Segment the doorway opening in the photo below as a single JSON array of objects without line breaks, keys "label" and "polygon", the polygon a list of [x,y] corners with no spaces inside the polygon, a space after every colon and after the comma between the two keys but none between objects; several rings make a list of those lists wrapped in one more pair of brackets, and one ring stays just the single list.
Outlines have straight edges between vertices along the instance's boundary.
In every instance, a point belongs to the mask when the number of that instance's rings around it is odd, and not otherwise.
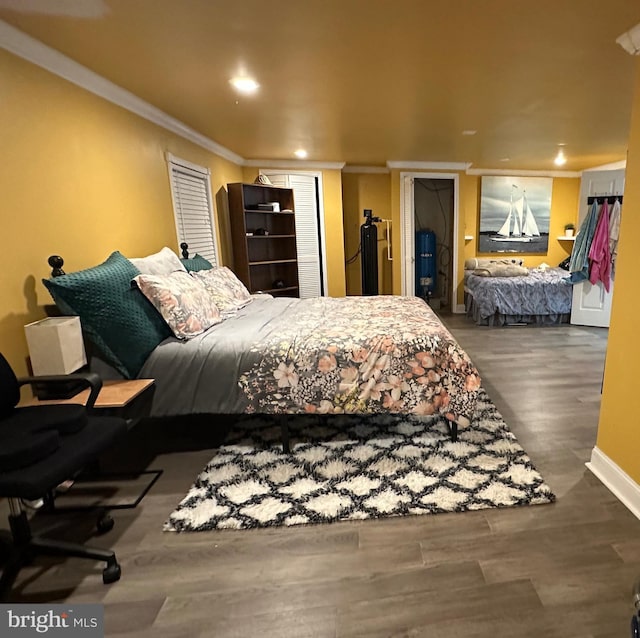
[{"label": "doorway opening", "polygon": [[[458,271],[459,194],[459,174],[452,172],[424,172],[400,173],[401,194],[401,209],[400,222],[402,258],[402,295],[423,297],[423,286],[430,282],[418,282],[421,288],[416,292],[417,249],[416,240],[421,241],[425,238],[416,237],[418,228],[432,231],[435,236],[435,248],[433,252],[435,281],[431,282],[432,287],[429,300],[434,310],[439,305],[440,309],[455,313],[464,312],[464,304],[457,303]],[[416,196],[419,202],[416,207]]]},{"label": "doorway opening", "polygon": [[414,295],[426,300],[434,310],[452,311],[453,246],[454,206],[454,181],[450,179],[419,178],[414,178],[415,285]]}]

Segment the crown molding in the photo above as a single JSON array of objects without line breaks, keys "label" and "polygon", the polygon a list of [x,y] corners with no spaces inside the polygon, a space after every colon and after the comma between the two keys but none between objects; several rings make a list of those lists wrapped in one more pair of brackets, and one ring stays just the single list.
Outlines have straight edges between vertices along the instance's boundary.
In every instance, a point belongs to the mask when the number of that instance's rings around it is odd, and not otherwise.
[{"label": "crown molding", "polygon": [[346,165],[342,170],[342,172],[347,173],[358,173],[362,174],[366,173],[371,174],[389,174],[390,170],[388,167],[374,166],[362,166]]},{"label": "crown molding", "polygon": [[603,165],[586,169],[581,172],[598,171],[613,170],[626,169],[626,164],[627,164],[626,160],[621,160],[621,161],[610,163]]},{"label": "crown molding", "polygon": [[465,171],[472,165],[470,163],[454,162],[434,162],[412,161],[387,161],[386,165],[390,169],[406,169],[429,170],[448,170]]},{"label": "crown molding", "polygon": [[345,164],[344,162],[327,162],[307,160],[273,160],[263,159],[253,160],[244,160],[243,165],[249,167],[265,168],[288,169],[292,168],[305,169],[321,169],[330,170],[328,169],[342,170]]},{"label": "crown molding", "polygon": [[133,94],[48,46],[3,21],[0,21],[0,47],[94,94],[192,142],[205,149],[239,165],[244,164],[244,159],[230,150],[198,132]]},{"label": "crown molding", "polygon": [[496,169],[484,169],[480,168],[474,169],[470,168],[465,172],[469,175],[492,176],[511,176],[534,177],[547,177],[570,178],[578,178],[582,176],[582,171],[568,171],[546,170],[518,170]]}]

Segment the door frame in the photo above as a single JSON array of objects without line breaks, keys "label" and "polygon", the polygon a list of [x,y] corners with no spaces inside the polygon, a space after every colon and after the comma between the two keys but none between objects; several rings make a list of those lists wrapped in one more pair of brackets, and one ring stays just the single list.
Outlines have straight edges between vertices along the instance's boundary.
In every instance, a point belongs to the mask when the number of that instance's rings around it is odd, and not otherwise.
[{"label": "door frame", "polygon": [[260,168],[258,171],[261,175],[267,173],[281,175],[300,175],[311,176],[317,178],[318,221],[319,225],[321,246],[320,251],[322,263],[322,296],[328,296],[327,268],[326,247],[325,217],[324,210],[323,181],[322,171],[297,170],[291,169],[282,169]]},{"label": "door frame", "polygon": [[464,313],[464,304],[458,304],[457,299],[458,277],[459,229],[459,173],[429,172],[400,172],[400,224],[401,246],[401,280],[402,284],[401,293],[406,296],[415,296],[415,239],[414,180],[418,178],[452,180],[454,193],[453,214],[453,248],[452,252],[453,266],[451,282],[451,308],[454,313]]}]

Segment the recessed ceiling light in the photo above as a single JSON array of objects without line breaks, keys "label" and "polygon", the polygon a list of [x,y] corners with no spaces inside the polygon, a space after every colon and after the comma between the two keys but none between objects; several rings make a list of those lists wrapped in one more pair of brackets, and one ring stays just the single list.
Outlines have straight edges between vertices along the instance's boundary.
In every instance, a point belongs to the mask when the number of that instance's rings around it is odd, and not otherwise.
[{"label": "recessed ceiling light", "polygon": [[302,149],[299,149],[294,152],[294,153],[298,158],[302,159],[306,158],[308,154],[306,150]]},{"label": "recessed ceiling light", "polygon": [[476,135],[477,131],[478,130],[463,130],[462,133],[462,135],[467,136],[471,136]]},{"label": "recessed ceiling light", "polygon": [[559,144],[559,149],[557,155],[554,160],[554,164],[557,166],[561,166],[565,164],[567,160],[566,156],[564,155],[563,148],[564,144]]},{"label": "recessed ceiling light", "polygon": [[260,85],[253,79],[249,77],[244,76],[242,77],[236,77],[231,79],[230,82],[235,89],[244,94],[251,94],[256,92]]}]

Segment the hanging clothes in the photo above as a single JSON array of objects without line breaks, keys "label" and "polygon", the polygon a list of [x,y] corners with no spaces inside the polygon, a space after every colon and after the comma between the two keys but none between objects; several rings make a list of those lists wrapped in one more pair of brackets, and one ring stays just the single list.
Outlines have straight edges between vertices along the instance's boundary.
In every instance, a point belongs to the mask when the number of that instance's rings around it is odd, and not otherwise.
[{"label": "hanging clothes", "polygon": [[609,226],[609,247],[611,266],[611,279],[614,279],[615,275],[615,268],[619,235],[621,212],[621,205],[619,200],[617,197],[610,213]]},{"label": "hanging clothes", "polygon": [[570,281],[573,285],[589,278],[589,252],[594,235],[598,219],[598,206],[597,201],[595,198],[589,212],[583,221],[580,227],[574,243],[571,255],[569,268],[570,274]]},{"label": "hanging clothes", "polygon": [[589,281],[594,285],[600,280],[603,284],[606,291],[609,292],[610,286],[610,265],[611,267],[609,248],[609,211],[607,199],[605,199],[601,209],[592,243],[589,252],[589,260],[590,264],[589,277]]}]

